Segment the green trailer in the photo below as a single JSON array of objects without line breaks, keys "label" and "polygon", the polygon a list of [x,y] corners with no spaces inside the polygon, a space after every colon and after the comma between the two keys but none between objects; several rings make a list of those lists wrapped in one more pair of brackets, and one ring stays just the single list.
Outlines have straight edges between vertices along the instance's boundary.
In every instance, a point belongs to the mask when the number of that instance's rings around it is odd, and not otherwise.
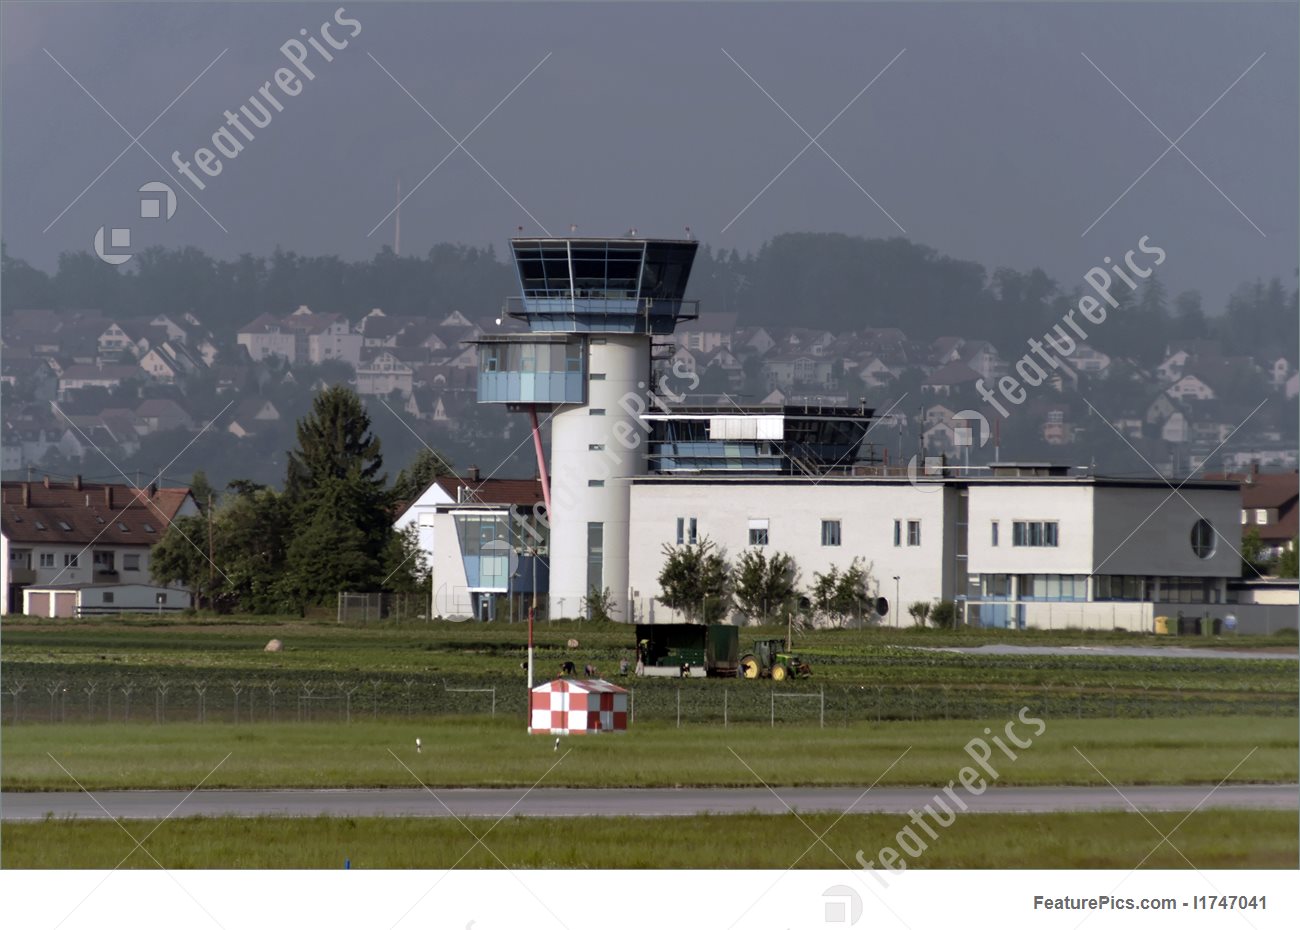
[{"label": "green trailer", "polygon": [[640,624],[636,626],[637,646],[637,671],[639,675],[667,677],[736,677],[739,669],[739,631],[737,627],[720,624],[671,623],[667,624]]}]

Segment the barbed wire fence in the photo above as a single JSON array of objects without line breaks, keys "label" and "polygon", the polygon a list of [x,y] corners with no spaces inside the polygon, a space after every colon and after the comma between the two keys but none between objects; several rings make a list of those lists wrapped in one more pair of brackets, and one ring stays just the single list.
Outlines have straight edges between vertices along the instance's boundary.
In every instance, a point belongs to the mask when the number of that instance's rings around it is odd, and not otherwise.
[{"label": "barbed wire fence", "polygon": [[[628,677],[619,681],[628,689],[631,722],[679,727],[741,725],[843,727],[861,723],[1003,718],[1027,706],[1033,714],[1055,718],[1172,718],[1198,716],[1297,716],[1295,695],[1213,691],[1182,680],[1160,684],[1143,680],[1129,686],[1078,682],[996,687],[934,683],[888,684],[799,681],[783,682],[646,680]],[[0,720],[6,725],[105,723],[155,724],[363,724],[368,721],[437,717],[525,718],[528,705],[525,682],[506,679],[495,685],[480,678],[360,677],[249,679],[223,676],[90,678],[5,676],[0,692]]]}]

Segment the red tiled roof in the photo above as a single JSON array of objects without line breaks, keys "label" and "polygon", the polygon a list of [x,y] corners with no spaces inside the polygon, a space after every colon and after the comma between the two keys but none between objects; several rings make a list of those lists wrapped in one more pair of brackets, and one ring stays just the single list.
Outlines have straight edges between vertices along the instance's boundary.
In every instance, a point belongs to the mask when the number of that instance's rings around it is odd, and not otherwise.
[{"label": "red tiled roof", "polygon": [[474,482],[462,477],[440,477],[434,480],[453,500],[458,499],[458,489],[462,487],[471,487],[474,501],[486,504],[513,504],[534,505],[543,501],[541,484],[539,479],[506,479],[490,478]]},{"label": "red tiled roof", "polygon": [[143,489],[139,491],[128,485],[81,482],[80,489],[74,484],[5,481],[0,502],[0,521],[5,535],[11,542],[20,544],[63,543],[85,545],[96,539],[108,544],[151,546],[161,539],[171,521],[190,498],[189,489],[182,488]]}]

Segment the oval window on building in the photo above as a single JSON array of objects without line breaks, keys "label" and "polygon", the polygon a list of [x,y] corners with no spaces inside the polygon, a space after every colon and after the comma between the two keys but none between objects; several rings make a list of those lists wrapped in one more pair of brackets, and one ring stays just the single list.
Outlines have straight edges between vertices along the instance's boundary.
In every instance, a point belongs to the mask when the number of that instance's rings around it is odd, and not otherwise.
[{"label": "oval window on building", "polygon": [[1198,519],[1192,528],[1190,539],[1193,551],[1200,559],[1207,559],[1214,555],[1216,549],[1215,540],[1215,534],[1212,526],[1206,519]]}]

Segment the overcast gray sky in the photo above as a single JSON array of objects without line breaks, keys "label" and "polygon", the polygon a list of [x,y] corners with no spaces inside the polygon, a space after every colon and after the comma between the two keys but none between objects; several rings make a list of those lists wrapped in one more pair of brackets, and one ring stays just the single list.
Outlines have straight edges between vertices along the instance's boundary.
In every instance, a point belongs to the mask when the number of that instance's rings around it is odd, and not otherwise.
[{"label": "overcast gray sky", "polygon": [[[11,253],[50,269],[61,251],[90,249],[99,225],[133,225],[136,246],[193,244],[221,257],[285,249],[365,258],[394,237],[392,219],[367,235],[393,207],[398,180],[408,193],[456,145],[421,107],[460,139],[500,103],[464,146],[454,152],[402,207],[402,253],[421,253],[440,240],[501,247],[514,231],[607,234],[678,235],[686,225],[713,246],[748,251],[782,231],[838,231],[875,237],[900,234],[954,256],[1025,269],[1038,264],[1069,287],[1104,256],[1121,254],[1145,234],[1168,251],[1163,278],[1173,289],[1200,287],[1212,313],[1241,280],[1277,274],[1293,286],[1297,257],[1298,26],[1296,4],[600,3],[344,4],[339,18],[359,21],[361,31],[329,61],[308,46],[306,64],[316,76],[293,97],[276,90],[276,70],[289,64],[280,46],[335,19],[339,4],[10,3],[3,4],[3,235]],[[171,163],[174,149],[188,159],[267,81],[282,107],[262,129],[199,191]],[[87,91],[134,136],[219,55],[219,59],[139,140],[209,212],[183,194],[170,223],[131,221],[141,183],[168,179],[145,153],[134,147],[63,212],[130,141]],[[773,181],[809,140],[769,95],[814,137],[875,78],[818,141]],[[1177,151],[1170,151],[1085,235],[1081,235],[1169,146],[1186,131]],[[357,28],[334,25],[329,33],[339,42]]]}]

